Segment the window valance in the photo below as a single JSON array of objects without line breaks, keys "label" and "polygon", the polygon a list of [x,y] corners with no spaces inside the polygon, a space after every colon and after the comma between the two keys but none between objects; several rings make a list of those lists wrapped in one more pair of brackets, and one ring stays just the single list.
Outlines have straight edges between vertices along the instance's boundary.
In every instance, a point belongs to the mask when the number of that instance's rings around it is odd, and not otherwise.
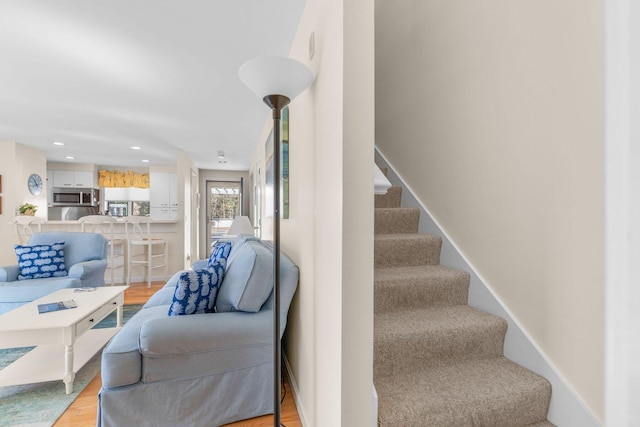
[{"label": "window valance", "polygon": [[137,173],[130,171],[112,171],[102,170],[98,172],[99,180],[99,187],[116,188],[125,188],[129,187],[142,188],[149,188],[149,173]]}]

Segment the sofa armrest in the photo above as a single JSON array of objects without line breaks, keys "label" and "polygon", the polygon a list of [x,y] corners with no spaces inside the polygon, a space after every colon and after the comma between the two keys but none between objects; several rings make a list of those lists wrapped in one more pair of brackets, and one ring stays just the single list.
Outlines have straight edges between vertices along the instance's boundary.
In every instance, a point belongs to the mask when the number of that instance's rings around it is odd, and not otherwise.
[{"label": "sofa armrest", "polygon": [[12,282],[17,280],[20,271],[18,265],[13,265],[7,266],[0,267],[0,282]]},{"label": "sofa armrest", "polygon": [[83,287],[88,281],[94,286],[100,286],[104,285],[104,274],[107,264],[107,259],[102,259],[100,260],[94,260],[77,263],[72,266],[68,271],[69,277],[80,279],[83,283]]}]

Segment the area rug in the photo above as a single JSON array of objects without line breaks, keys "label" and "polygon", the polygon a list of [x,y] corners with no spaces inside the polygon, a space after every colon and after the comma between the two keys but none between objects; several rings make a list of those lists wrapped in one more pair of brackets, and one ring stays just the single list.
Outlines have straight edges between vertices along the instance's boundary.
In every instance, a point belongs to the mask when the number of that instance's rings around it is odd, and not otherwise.
[{"label": "area rug", "polygon": [[[73,394],[65,395],[65,386],[61,380],[33,384],[4,387],[0,387],[0,427],[39,427],[52,426],[60,416],[79,395],[100,370],[101,350],[75,375]],[[0,370],[34,348],[32,347],[9,349],[0,349]],[[93,328],[105,328],[115,326],[116,322],[115,311]],[[124,305],[124,322],[131,318],[143,305]]]}]

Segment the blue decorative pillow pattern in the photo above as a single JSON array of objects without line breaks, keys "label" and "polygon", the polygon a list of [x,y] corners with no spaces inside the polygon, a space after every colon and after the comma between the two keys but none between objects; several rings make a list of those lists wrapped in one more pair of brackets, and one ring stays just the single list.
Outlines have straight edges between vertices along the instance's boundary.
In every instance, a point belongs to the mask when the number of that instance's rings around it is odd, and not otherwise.
[{"label": "blue decorative pillow pattern", "polygon": [[231,251],[232,243],[230,242],[217,242],[214,246],[213,251],[208,261],[208,266],[210,267],[217,262],[220,262],[226,269],[227,259]]},{"label": "blue decorative pillow pattern", "polygon": [[36,245],[32,246],[22,245],[15,245],[14,247],[18,262],[20,273],[17,280],[23,280],[40,278],[61,277],[68,275],[65,264],[64,257],[64,240],[50,245]]},{"label": "blue decorative pillow pattern", "polygon": [[186,270],[181,273],[179,277],[176,285],[172,303],[169,308],[168,315],[172,316],[192,314],[210,313],[213,309],[218,290],[224,276],[225,269],[223,264],[219,263],[214,263],[213,265],[204,269],[196,271],[190,270]]}]

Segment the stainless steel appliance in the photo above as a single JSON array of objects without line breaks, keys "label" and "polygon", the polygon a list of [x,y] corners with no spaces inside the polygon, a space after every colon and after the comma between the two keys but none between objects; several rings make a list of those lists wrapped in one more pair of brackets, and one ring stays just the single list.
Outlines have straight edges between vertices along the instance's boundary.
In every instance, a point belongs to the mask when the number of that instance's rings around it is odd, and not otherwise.
[{"label": "stainless steel appliance", "polygon": [[95,207],[99,205],[99,190],[92,188],[62,188],[54,187],[52,190],[52,200],[51,206],[56,207],[64,207],[87,206]]},{"label": "stainless steel appliance", "polygon": [[68,221],[77,220],[83,216],[94,215],[99,215],[99,208],[96,206],[78,206],[74,207],[48,207],[48,220],[61,220]]}]

